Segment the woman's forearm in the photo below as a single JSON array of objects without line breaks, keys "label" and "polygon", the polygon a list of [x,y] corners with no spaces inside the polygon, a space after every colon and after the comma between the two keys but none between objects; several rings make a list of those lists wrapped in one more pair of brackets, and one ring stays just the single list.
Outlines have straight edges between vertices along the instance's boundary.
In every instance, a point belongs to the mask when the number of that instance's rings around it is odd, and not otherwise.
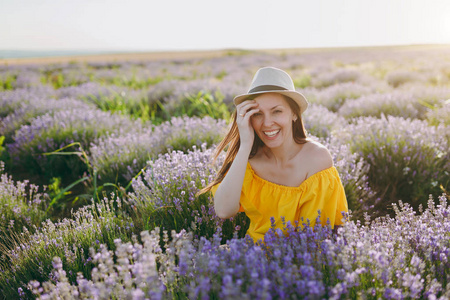
[{"label": "woman's forearm", "polygon": [[214,198],[214,206],[216,214],[222,219],[226,219],[232,217],[238,213],[240,205],[240,197],[249,155],[252,147],[241,147],[238,152],[226,175],[216,191]]}]

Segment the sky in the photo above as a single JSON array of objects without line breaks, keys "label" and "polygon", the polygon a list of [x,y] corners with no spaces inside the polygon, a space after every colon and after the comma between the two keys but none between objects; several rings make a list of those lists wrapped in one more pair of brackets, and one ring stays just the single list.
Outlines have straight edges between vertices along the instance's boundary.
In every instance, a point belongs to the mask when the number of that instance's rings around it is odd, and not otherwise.
[{"label": "sky", "polygon": [[246,0],[128,0],[124,1],[108,0],[0,0],[0,50],[84,50],[139,51],[194,50],[225,49],[302,48],[425,44],[450,44],[450,0]]}]

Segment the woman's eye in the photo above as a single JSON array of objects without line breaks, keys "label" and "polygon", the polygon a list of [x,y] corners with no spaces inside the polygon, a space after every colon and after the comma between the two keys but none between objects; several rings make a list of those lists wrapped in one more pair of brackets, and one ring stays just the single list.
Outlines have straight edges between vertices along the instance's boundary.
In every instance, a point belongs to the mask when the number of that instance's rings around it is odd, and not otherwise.
[{"label": "woman's eye", "polygon": [[274,113],[281,113],[283,111],[279,110],[275,110]]}]

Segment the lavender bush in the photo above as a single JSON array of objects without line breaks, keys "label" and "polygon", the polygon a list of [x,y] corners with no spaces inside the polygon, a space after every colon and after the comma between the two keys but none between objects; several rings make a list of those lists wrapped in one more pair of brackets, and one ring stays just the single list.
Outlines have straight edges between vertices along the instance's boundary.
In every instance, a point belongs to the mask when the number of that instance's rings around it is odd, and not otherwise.
[{"label": "lavender bush", "polygon": [[[450,126],[450,99],[447,100],[442,102],[442,104],[435,107],[434,107],[428,111],[426,115],[428,122],[432,125],[444,124],[446,127]],[[449,136],[449,134],[446,135]]]},{"label": "lavender bush", "polygon": [[245,215],[240,214],[235,218],[225,222],[216,216],[213,205],[208,194],[204,194],[198,197],[195,196],[198,191],[212,181],[217,170],[216,166],[211,165],[211,157],[213,150],[207,149],[205,143],[200,150],[195,148],[187,153],[175,151],[160,156],[157,160],[149,161],[144,173],[133,181],[132,186],[134,192],[129,195],[130,204],[137,214],[135,224],[144,230],[160,227],[166,230],[180,231],[182,229],[192,231],[196,237],[212,237],[217,230],[224,228],[224,238],[231,238],[236,230],[243,236],[249,224]]},{"label": "lavender bush", "polygon": [[[165,83],[166,88],[169,88],[170,92],[168,95],[164,95],[164,90],[155,89],[149,97],[150,101],[157,104],[153,110],[159,111],[159,117],[162,121],[169,120],[173,116],[196,116],[200,117],[209,116],[218,119],[229,119],[230,114],[228,105],[224,101],[224,96],[216,84],[212,84],[206,80],[201,81],[183,82],[177,82]],[[154,122],[159,122],[157,117]]]},{"label": "lavender bush", "polygon": [[121,93],[119,88],[115,91],[112,89],[116,86],[105,86],[100,84],[96,82],[88,82],[77,86],[72,86],[61,88],[56,91],[58,98],[62,98],[66,97],[71,98],[75,98],[81,100],[87,99],[90,100],[91,98],[95,99],[100,98],[103,96],[109,97],[116,92]]},{"label": "lavender bush", "polygon": [[326,72],[320,73],[312,81],[312,85],[319,88],[327,87],[335,84],[353,82],[353,83],[358,82],[362,74],[356,70],[352,69],[339,69],[330,73]]},{"label": "lavender bush", "polygon": [[336,131],[332,138],[332,143],[349,145],[353,152],[360,154],[370,166],[368,177],[370,186],[377,193],[379,201],[369,205],[374,205],[374,212],[384,214],[389,203],[400,199],[411,204],[417,209],[427,195],[439,193],[448,189],[450,164],[450,153],[448,149],[448,140],[440,133],[449,130],[443,124],[436,127],[429,126],[426,121],[406,119],[388,116],[380,119],[370,117],[360,118],[340,131]]},{"label": "lavender bush", "polygon": [[155,124],[169,120],[174,116],[209,116],[215,118],[229,119],[229,111],[228,107],[223,100],[225,97],[220,91],[218,85],[211,85],[208,80],[196,81],[190,81],[168,80],[157,84],[147,89],[134,90],[129,88],[114,85],[106,86],[91,82],[78,86],[74,86],[58,89],[58,95],[62,96],[73,97],[93,104],[103,111],[108,111],[114,113],[122,113],[143,121],[150,121]]},{"label": "lavender bush", "polygon": [[413,72],[406,70],[397,70],[391,72],[387,74],[385,79],[390,85],[394,87],[398,87],[403,84],[408,83],[410,83],[416,81],[420,81],[420,75],[414,72]]},{"label": "lavender bush", "polygon": [[0,282],[0,294],[9,299],[16,298],[18,289],[26,291],[26,282],[33,280],[46,281],[52,278],[50,274],[53,257],[60,257],[64,263],[70,282],[75,282],[77,273],[81,272],[86,278],[91,278],[92,260],[89,250],[91,248],[97,250],[100,244],[105,244],[110,248],[114,248],[114,240],[120,238],[127,242],[133,229],[133,224],[126,214],[120,210],[123,200],[113,197],[109,199],[103,199],[98,205],[86,206],[73,213],[72,218],[54,222],[49,219],[41,224],[40,228],[33,226],[33,234],[24,227],[24,232],[17,235],[15,243],[1,244],[3,260],[1,265]]},{"label": "lavender bush", "polygon": [[57,94],[61,97],[64,96],[76,98],[84,101],[95,106],[104,111],[108,111],[114,113],[122,113],[145,121],[149,120],[151,112],[151,105],[147,102],[145,90],[135,90],[125,87],[110,85],[109,86],[101,85],[95,82],[88,82],[78,86],[72,86],[59,89]]},{"label": "lavender bush", "polygon": [[422,107],[418,106],[417,105],[418,109],[422,109],[421,111],[422,113],[427,111],[427,104],[432,106],[440,104],[444,100],[450,99],[450,88],[447,86],[432,86],[426,85],[422,83],[417,83],[415,84],[407,84],[403,85],[396,90],[411,94],[416,101],[420,104],[422,104]]},{"label": "lavender bush", "polygon": [[147,96],[149,103],[156,103],[159,101],[161,102],[168,97],[173,94],[175,89],[180,82],[180,81],[172,79],[173,80],[168,80],[162,81],[154,85],[148,89]]},{"label": "lavender bush", "polygon": [[20,71],[17,76],[14,86],[15,89],[34,87],[38,87],[42,85],[41,79],[41,75],[39,71],[34,69],[29,68],[31,69],[25,69]]},{"label": "lavender bush", "polygon": [[[27,168],[29,172],[34,172],[38,174],[42,174],[50,178],[56,176],[68,176],[72,178],[79,176],[86,168],[86,162],[81,162],[80,158],[72,156],[62,156],[58,155],[46,156],[42,154],[51,152],[78,141],[84,149],[88,148],[90,144],[103,135],[115,132],[128,131],[135,127],[139,126],[140,123],[130,121],[128,118],[122,117],[97,110],[90,109],[90,110],[75,108],[72,109],[50,112],[44,115],[36,117],[29,125],[24,125],[18,130],[14,136],[14,143],[6,145],[15,165],[19,167]],[[78,151],[77,147],[73,147]]]},{"label": "lavender bush", "polygon": [[44,220],[47,215],[46,211],[48,204],[48,194],[39,192],[39,187],[33,184],[30,184],[28,180],[15,182],[10,175],[4,173],[4,163],[0,161],[0,244],[4,244],[14,240],[14,236],[22,232],[24,227],[31,231],[34,225],[37,226]]},{"label": "lavender bush", "polygon": [[325,106],[314,104],[309,105],[307,110],[302,116],[303,122],[305,127],[308,132],[315,136],[322,137],[324,138],[329,137],[332,131],[344,127],[347,123],[345,119],[338,114],[330,111]]},{"label": "lavender bush", "polygon": [[171,118],[170,123],[166,123],[161,126],[156,127],[155,131],[159,134],[166,134],[166,144],[169,149],[186,151],[194,145],[200,146],[201,144],[211,145],[218,142],[224,135],[226,128],[226,124],[224,120],[215,120],[210,117],[194,118],[183,117],[181,118]]},{"label": "lavender bush", "polygon": [[370,167],[364,160],[359,153],[352,153],[350,145],[340,143],[329,138],[321,141],[329,150],[332,156],[334,164],[338,172],[345,191],[349,209],[352,211],[352,215],[355,220],[362,220],[365,215],[373,210],[371,203],[375,200],[376,194],[369,185],[368,179],[368,174]]},{"label": "lavender bush", "polygon": [[46,67],[41,70],[42,74],[41,80],[43,84],[52,85],[56,89],[64,87],[80,85],[89,81],[91,76],[90,71],[82,66],[75,63],[71,64],[67,64],[55,65],[51,67]]},{"label": "lavender bush", "polygon": [[48,87],[44,86],[30,88],[18,89],[12,91],[8,91],[0,92],[0,118],[4,118],[10,114],[15,112],[15,110],[20,109],[24,105],[31,103],[38,102],[42,101],[42,99],[48,99],[54,97],[54,90]]},{"label": "lavender bush", "polygon": [[[89,280],[79,273],[76,284],[71,284],[61,259],[57,256],[53,261],[52,280],[42,283],[35,280],[28,284],[29,290],[42,299],[72,297],[76,299],[108,299],[112,297],[142,299],[148,298],[161,299],[289,299],[294,298],[317,299],[351,299],[355,298],[374,299],[445,299],[450,297],[449,278],[450,263],[448,259],[448,232],[450,228],[450,211],[444,195],[437,206],[430,199],[427,209],[418,216],[408,205],[400,203],[400,208],[395,207],[396,218],[385,217],[362,225],[358,222],[349,221],[334,235],[328,226],[316,225],[314,229],[307,227],[303,230],[291,224],[286,224],[286,235],[279,230],[269,230],[262,244],[254,244],[251,239],[233,239],[228,241],[226,247],[220,246],[220,235],[216,234],[212,240],[202,238],[197,242],[190,233],[183,231],[179,233],[173,232],[171,242],[164,238],[165,246],[161,249],[158,230],[141,232],[142,244],[135,239],[133,243],[116,240],[115,253],[104,246],[91,254],[95,266]],[[411,229],[411,224],[419,225]]]},{"label": "lavender bush", "polygon": [[337,112],[346,118],[350,118],[364,116],[373,116],[380,117],[382,114],[407,118],[419,118],[419,110],[417,107],[419,104],[414,100],[410,94],[399,92],[393,92],[395,93],[381,94],[372,94],[363,96],[359,98],[346,101]]},{"label": "lavender bush", "polygon": [[91,146],[90,151],[90,160],[94,168],[97,172],[102,182],[118,182],[125,185],[143,168],[148,160],[155,159],[158,155],[175,150],[187,151],[195,145],[199,148],[204,142],[209,146],[213,144],[218,143],[224,134],[226,123],[222,120],[216,120],[210,117],[197,118],[181,117],[173,117],[170,121],[164,122],[162,125],[145,127],[141,130],[137,130],[120,135],[111,135],[100,139]]},{"label": "lavender bush", "polygon": [[17,130],[24,125],[30,125],[33,119],[37,117],[45,114],[50,111],[55,111],[67,109],[79,109],[88,110],[94,107],[78,100],[68,98],[54,99],[47,99],[36,99],[28,103],[24,103],[19,107],[5,117],[0,119],[0,135],[5,135],[7,144],[12,142],[12,138]]},{"label": "lavender bush", "polygon": [[353,99],[361,97],[362,95],[369,94],[375,92],[372,88],[356,83],[342,83],[327,87],[322,89],[306,88],[302,92],[310,102],[324,106],[331,111],[335,112],[344,104],[347,99]]}]

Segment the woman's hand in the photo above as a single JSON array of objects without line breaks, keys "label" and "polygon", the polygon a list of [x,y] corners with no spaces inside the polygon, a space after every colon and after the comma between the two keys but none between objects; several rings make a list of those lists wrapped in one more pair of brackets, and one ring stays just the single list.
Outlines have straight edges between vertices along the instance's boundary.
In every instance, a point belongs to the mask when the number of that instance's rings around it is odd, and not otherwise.
[{"label": "woman's hand", "polygon": [[241,147],[250,147],[250,150],[253,145],[254,137],[254,130],[250,122],[251,116],[259,111],[258,104],[255,100],[246,100],[236,106],[237,115],[236,118],[236,122],[238,127],[240,138],[240,143]]}]

